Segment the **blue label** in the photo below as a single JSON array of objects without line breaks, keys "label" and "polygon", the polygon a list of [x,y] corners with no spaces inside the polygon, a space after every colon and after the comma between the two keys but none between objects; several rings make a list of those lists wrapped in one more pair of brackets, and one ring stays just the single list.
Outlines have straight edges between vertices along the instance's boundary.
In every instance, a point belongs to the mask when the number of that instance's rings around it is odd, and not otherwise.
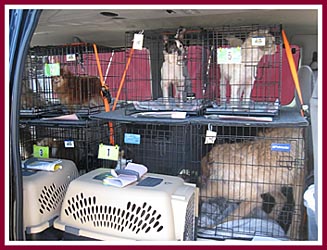
[{"label": "blue label", "polygon": [[129,144],[140,144],[141,140],[141,138],[139,134],[135,134],[125,133],[124,136],[124,143]]},{"label": "blue label", "polygon": [[273,143],[271,145],[271,150],[274,151],[286,152],[290,152],[291,149],[291,145],[289,144]]}]

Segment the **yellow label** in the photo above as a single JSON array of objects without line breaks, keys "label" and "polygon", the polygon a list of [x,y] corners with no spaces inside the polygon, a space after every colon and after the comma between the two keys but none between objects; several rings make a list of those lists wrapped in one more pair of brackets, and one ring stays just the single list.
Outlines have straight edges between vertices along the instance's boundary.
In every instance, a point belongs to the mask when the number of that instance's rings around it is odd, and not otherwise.
[{"label": "yellow label", "polygon": [[43,146],[33,145],[33,156],[37,158],[49,158],[49,147],[47,146]]},{"label": "yellow label", "polygon": [[118,161],[119,155],[119,147],[118,145],[114,146],[107,145],[101,144],[99,146],[98,154],[98,158],[101,159],[111,160]]}]

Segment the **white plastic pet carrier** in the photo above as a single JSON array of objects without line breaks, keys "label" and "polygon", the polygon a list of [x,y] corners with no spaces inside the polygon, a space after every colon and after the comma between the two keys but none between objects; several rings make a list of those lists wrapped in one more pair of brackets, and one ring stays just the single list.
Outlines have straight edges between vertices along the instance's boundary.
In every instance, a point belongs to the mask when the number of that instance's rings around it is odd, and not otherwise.
[{"label": "white plastic pet carrier", "polygon": [[63,167],[56,171],[33,170],[27,169],[23,169],[23,192],[24,200],[23,198],[24,212],[24,227],[27,234],[34,234],[39,233],[52,226],[54,219],[59,215],[63,199],[69,183],[79,175],[75,163],[69,160],[64,160],[59,164]]},{"label": "white plastic pet carrier", "polygon": [[62,207],[60,215],[54,222],[54,227],[65,232],[66,234],[100,240],[155,240],[159,241],[170,240],[195,240],[195,220],[197,209],[197,190],[194,184],[185,183],[181,178],[172,176],[147,173],[138,181],[125,187],[116,187],[103,184],[103,179],[110,173],[110,169],[99,168],[75,179],[69,186]]}]

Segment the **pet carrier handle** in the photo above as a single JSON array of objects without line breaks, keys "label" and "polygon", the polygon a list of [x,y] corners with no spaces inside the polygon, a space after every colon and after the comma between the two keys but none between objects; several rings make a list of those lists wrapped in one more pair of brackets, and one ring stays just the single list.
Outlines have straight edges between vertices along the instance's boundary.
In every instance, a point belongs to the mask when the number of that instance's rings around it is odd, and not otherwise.
[{"label": "pet carrier handle", "polygon": [[[111,97],[110,92],[108,87],[105,83],[103,79],[102,71],[96,45],[94,42],[93,46],[97,64],[98,69],[100,77],[101,87],[101,95],[104,103],[105,109],[106,112],[110,112],[110,105]],[[110,135],[109,140],[110,138],[110,144],[113,145],[115,144],[114,139],[114,133],[113,126],[111,122],[108,122],[109,129]]]},{"label": "pet carrier handle", "polygon": [[293,56],[292,55],[291,49],[284,30],[282,30],[282,35],[285,47],[286,54],[288,61],[289,65],[292,75],[295,86],[299,99],[301,106],[301,115],[304,116],[304,106],[303,102],[301,89],[300,86],[297,72]]}]

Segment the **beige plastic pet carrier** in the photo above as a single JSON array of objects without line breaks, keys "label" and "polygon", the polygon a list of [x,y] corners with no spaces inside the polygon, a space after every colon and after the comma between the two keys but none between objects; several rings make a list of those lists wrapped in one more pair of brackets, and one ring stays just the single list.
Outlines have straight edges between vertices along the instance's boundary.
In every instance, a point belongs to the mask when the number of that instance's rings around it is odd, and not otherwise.
[{"label": "beige plastic pet carrier", "polygon": [[54,222],[54,228],[64,231],[65,235],[72,235],[75,237],[86,237],[92,239],[113,241],[111,240],[155,240],[159,241],[174,240],[195,240],[195,219],[197,211],[197,187],[193,184],[185,183],[183,179],[171,176],[147,173],[141,179],[134,183],[124,187],[116,187],[103,184],[103,179],[110,174],[110,169],[100,168],[83,175],[71,182],[67,191],[62,207],[60,215]]},{"label": "beige plastic pet carrier", "polygon": [[56,171],[32,170],[23,168],[23,188],[24,220],[24,226],[26,234],[37,234],[51,227],[55,218],[59,215],[63,199],[69,183],[79,175],[75,163],[69,160],[64,160],[59,164],[63,167]]}]

